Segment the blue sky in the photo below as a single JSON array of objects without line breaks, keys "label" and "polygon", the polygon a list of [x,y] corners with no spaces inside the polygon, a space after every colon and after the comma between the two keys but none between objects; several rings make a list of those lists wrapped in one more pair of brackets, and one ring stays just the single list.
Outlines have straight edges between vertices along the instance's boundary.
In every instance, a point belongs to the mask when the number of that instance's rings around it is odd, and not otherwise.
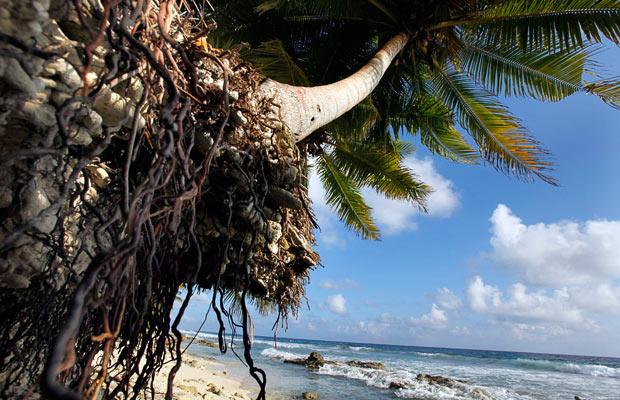
[{"label": "blue sky", "polygon": [[[561,186],[555,187],[539,182],[522,182],[499,173],[489,166],[463,166],[432,156],[420,145],[416,155],[407,161],[411,167],[437,190],[431,198],[429,215],[421,215],[405,204],[380,199],[368,193],[384,237],[378,242],[364,241],[347,231],[324,204],[320,188],[313,179],[310,189],[322,229],[318,233],[318,249],[325,267],[318,267],[307,290],[309,308],[302,309],[298,318],[289,320],[289,329],[280,336],[349,341],[542,352],[620,356],[617,340],[620,330],[620,113],[593,96],[575,95],[559,103],[544,103],[512,98],[506,103],[552,154]],[[199,299],[191,306],[184,324],[185,329],[197,328],[206,304]],[[256,334],[270,335],[275,316],[256,318]],[[620,53],[615,50],[606,52],[602,58],[606,66],[620,65]],[[212,321],[206,329],[213,330]]]}]

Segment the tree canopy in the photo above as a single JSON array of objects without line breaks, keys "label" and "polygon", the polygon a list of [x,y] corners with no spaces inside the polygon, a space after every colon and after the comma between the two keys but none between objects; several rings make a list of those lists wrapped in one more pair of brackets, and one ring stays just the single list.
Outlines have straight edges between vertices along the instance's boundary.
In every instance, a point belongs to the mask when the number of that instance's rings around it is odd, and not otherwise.
[{"label": "tree canopy", "polygon": [[577,92],[594,94],[613,107],[620,108],[620,84],[616,78],[604,76],[594,58],[605,42],[620,44],[620,1],[549,0],[545,1],[498,0],[434,1],[386,0],[309,1],[277,0],[232,0],[213,3],[219,28],[216,34],[220,45],[244,42],[251,44],[244,56],[267,76],[280,82],[304,86],[325,84],[344,78],[359,68],[393,35],[403,31],[409,35],[409,43],[392,65],[373,94],[348,113],[315,134],[314,141],[318,147],[316,166],[327,193],[327,200],[347,225],[365,238],[377,238],[379,233],[361,193],[362,187],[370,187],[387,197],[407,200],[422,208],[430,188],[403,165],[403,155],[412,148],[401,141],[403,134],[418,135],[421,143],[433,153],[457,162],[476,163],[482,160],[502,172],[526,179],[536,177],[550,184],[558,183],[548,174],[552,166],[547,152],[501,101],[501,97],[528,97],[542,101],[559,101]]}]

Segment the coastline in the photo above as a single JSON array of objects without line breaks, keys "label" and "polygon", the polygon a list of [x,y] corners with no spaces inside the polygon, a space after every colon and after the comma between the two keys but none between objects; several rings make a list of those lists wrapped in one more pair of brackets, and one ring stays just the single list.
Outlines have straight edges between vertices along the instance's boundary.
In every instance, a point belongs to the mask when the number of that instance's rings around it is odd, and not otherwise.
[{"label": "coastline", "polygon": [[[225,400],[248,400],[253,399],[249,388],[244,385],[241,379],[231,376],[227,371],[226,364],[215,360],[210,357],[200,356],[185,353],[182,358],[182,365],[175,376],[173,398],[180,400],[212,399]],[[174,363],[167,363],[155,378],[154,385],[157,399],[163,399],[167,385],[168,374]]]}]

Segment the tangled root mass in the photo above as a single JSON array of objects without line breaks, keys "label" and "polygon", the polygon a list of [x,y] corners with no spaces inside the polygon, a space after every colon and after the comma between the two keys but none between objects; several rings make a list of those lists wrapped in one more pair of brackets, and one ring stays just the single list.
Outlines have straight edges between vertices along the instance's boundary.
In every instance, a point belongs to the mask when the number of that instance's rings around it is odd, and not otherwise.
[{"label": "tangled root mass", "polygon": [[[214,28],[183,2],[110,0],[100,2],[48,0],[0,1],[4,13],[0,18],[0,143],[2,151],[0,177],[0,369],[2,398],[40,394],[55,399],[104,398],[154,396],[153,379],[168,354],[175,364],[169,376],[166,398],[172,398],[174,376],[180,365],[182,352],[179,324],[192,296],[201,291],[208,292],[213,317],[219,322],[219,350],[227,351],[226,328],[243,336],[243,358],[260,388],[258,398],[265,399],[266,374],[252,361],[250,302],[263,311],[275,311],[281,324],[301,306],[310,270],[318,263],[312,232],[314,226],[306,188],[306,154],[279,122],[277,104],[255,94],[263,77],[237,57],[236,50],[224,51],[208,46],[209,31]],[[179,293],[183,298],[176,315],[170,316]]]}]

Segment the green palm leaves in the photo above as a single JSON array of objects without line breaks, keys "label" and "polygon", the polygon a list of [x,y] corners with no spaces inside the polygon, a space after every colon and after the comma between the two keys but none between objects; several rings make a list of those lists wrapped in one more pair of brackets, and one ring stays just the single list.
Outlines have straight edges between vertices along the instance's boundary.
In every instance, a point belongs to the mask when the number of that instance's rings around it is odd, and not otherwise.
[{"label": "green palm leaves", "polygon": [[[253,63],[269,76],[282,82],[301,85],[332,82],[353,73],[390,37],[402,31],[409,33],[410,42],[369,98],[325,128],[328,139],[317,162],[318,171],[327,191],[328,200],[346,224],[364,237],[375,238],[379,234],[371,218],[371,209],[363,201],[362,188],[370,187],[390,197],[407,200],[421,208],[428,190],[403,164],[399,138],[403,134],[417,135],[421,143],[434,153],[457,162],[474,163],[482,159],[500,171],[527,179],[537,177],[548,183],[556,183],[549,173],[548,154],[501,102],[499,96],[524,96],[543,101],[559,101],[577,92],[593,94],[612,106],[620,108],[620,83],[617,78],[601,77],[594,59],[603,41],[620,44],[620,0],[455,0],[437,1],[393,0],[345,0],[336,2],[324,0],[230,0],[226,7],[236,2],[245,4],[244,17],[234,32],[254,44]],[[254,10],[255,20],[247,15],[248,7]]]},{"label": "green palm leaves", "polygon": [[341,219],[351,229],[366,239],[378,239],[379,231],[372,219],[371,209],[365,202],[361,192],[364,187],[373,189],[386,197],[410,202],[424,211],[426,197],[430,192],[430,188],[419,180],[403,163],[403,156],[409,149],[407,145],[397,142],[393,148],[385,148],[383,145],[336,140],[334,144],[329,146],[316,162],[317,171],[325,188],[327,204],[333,207]]},{"label": "green palm leaves", "polygon": [[465,27],[473,26],[477,35],[490,44],[508,46],[517,43],[523,50],[569,48],[580,47],[589,42],[600,42],[605,38],[617,44],[620,44],[620,27],[617,21],[620,15],[619,2],[615,0],[514,0],[510,1],[501,1],[479,12],[471,14],[458,23]]}]

